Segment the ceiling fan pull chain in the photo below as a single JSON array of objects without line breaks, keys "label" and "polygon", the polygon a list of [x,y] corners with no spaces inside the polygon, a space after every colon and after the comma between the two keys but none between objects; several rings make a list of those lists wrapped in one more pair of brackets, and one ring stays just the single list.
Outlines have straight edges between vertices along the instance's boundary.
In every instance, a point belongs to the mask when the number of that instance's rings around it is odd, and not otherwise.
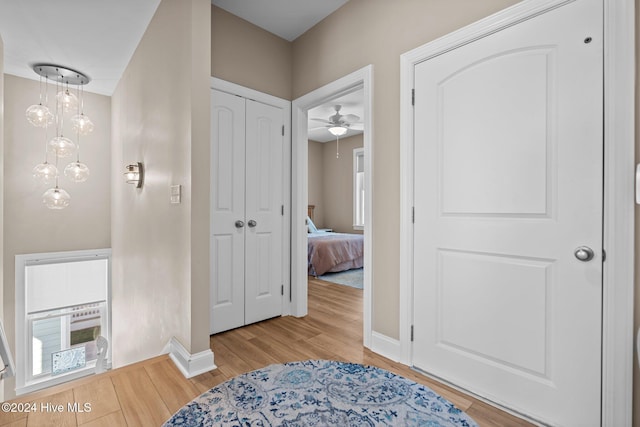
[{"label": "ceiling fan pull chain", "polygon": [[340,158],[339,157],[339,136],[336,136],[336,159]]}]

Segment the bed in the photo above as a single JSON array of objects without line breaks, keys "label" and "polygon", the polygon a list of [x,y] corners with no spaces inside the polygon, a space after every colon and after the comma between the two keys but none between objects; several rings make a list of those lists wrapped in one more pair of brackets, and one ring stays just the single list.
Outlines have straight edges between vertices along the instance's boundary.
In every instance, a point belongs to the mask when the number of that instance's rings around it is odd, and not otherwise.
[{"label": "bed", "polygon": [[[324,274],[328,272],[336,272],[363,267],[364,237],[362,234],[357,234],[339,233],[317,229],[310,215],[307,219],[308,231],[308,274],[316,277]],[[313,213],[311,208],[308,213]]]}]

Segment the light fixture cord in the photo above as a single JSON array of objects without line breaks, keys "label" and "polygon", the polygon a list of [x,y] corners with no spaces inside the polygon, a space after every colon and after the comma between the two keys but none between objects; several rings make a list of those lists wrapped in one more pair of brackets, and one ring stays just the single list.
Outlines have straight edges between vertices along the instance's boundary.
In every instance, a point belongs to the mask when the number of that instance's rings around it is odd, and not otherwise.
[{"label": "light fixture cord", "polygon": [[48,124],[45,124],[44,131],[44,139],[45,145],[44,143],[45,153],[45,158],[44,163],[46,164],[48,161],[48,152],[47,148],[48,136]]},{"label": "light fixture cord", "polygon": [[80,85],[81,91],[81,96],[79,104],[80,106],[80,114],[83,115],[84,113],[84,84],[82,80],[81,81]]},{"label": "light fixture cord", "polygon": [[[48,136],[48,130],[49,124],[48,117],[45,121],[44,132],[44,138],[45,158],[44,163],[46,164],[48,161],[48,152],[47,148]],[[48,106],[48,76],[49,75],[45,76],[45,106],[49,107]],[[41,79],[40,83],[42,83],[42,76],[41,74]],[[42,92],[41,94],[41,102],[42,100]],[[42,68],[39,69],[42,71]]]},{"label": "light fixture cord", "polygon": [[45,104],[48,108],[48,81],[49,79],[47,74],[45,77]]},{"label": "light fixture cord", "polygon": [[58,184],[59,180],[58,181],[59,176],[58,167],[58,161],[57,148],[56,151],[56,156],[55,163],[56,171],[55,182],[55,186],[56,190],[58,188]]},{"label": "light fixture cord", "polygon": [[60,104],[58,94],[60,91],[60,81],[57,75],[56,80],[56,85],[55,89],[56,97],[55,120],[56,124],[56,136],[61,136],[60,125],[60,117],[63,115],[59,113]]},{"label": "light fixture cord", "polygon": [[[42,105],[43,94],[42,91],[42,74],[38,74],[40,75],[39,81],[39,85],[40,97],[39,95],[40,100],[39,105]],[[40,69],[41,71],[41,68]]]},{"label": "light fixture cord", "polygon": [[[62,136],[62,132],[60,126],[59,128],[61,119],[59,121],[58,117],[64,115],[58,109],[63,107],[60,104],[58,95],[60,86],[61,76],[58,69],[55,70],[59,73],[56,77],[56,127],[57,125],[56,131],[56,135]],[[55,176],[56,190],[58,187],[59,176],[58,163],[59,158],[58,153],[58,147],[56,147],[54,152],[55,156],[56,178]]]},{"label": "light fixture cord", "polygon": [[[76,151],[77,155],[77,159],[76,163],[80,162],[80,158],[79,154],[80,150],[80,123],[76,123],[77,133],[77,147]],[[78,116],[81,116],[81,104],[83,101],[83,89],[81,95],[81,90],[82,84],[80,84],[78,88],[78,96],[80,100],[77,107]],[[81,117],[78,117],[78,120],[81,120]]]}]

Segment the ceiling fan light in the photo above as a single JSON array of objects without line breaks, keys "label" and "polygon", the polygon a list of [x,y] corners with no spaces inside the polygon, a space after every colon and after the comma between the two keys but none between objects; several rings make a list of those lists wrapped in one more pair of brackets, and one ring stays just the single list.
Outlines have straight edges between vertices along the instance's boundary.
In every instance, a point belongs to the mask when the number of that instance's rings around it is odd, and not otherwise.
[{"label": "ceiling fan light", "polygon": [[342,126],[333,126],[328,129],[331,134],[335,136],[341,136],[347,133],[347,128]]}]

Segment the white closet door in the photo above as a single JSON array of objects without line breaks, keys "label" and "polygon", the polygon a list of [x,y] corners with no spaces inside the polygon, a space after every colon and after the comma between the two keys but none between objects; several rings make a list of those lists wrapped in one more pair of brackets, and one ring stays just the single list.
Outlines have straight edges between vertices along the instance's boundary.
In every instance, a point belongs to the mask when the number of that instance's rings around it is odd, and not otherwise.
[{"label": "white closet door", "polygon": [[246,101],[246,218],[247,222],[245,252],[245,320],[247,324],[282,315],[283,255],[283,217],[282,213],[283,199],[283,149],[284,137],[282,133],[284,121],[282,109],[250,100]]},{"label": "white closet door", "polygon": [[211,117],[212,123],[211,132],[211,234],[211,280],[210,305],[212,312],[210,319],[210,330],[212,334],[244,325],[245,293],[244,260],[245,245],[244,226],[236,226],[237,221],[245,222],[245,99],[215,90],[212,90],[211,97],[212,104]]},{"label": "white closet door", "polygon": [[[601,408],[601,319],[602,311],[603,49],[602,2],[597,0],[577,0],[418,64],[415,69],[415,150],[414,327],[413,364],[430,373],[550,425],[575,426],[600,426]],[[593,260],[584,260],[587,250],[574,252],[583,245],[593,249]]]}]

